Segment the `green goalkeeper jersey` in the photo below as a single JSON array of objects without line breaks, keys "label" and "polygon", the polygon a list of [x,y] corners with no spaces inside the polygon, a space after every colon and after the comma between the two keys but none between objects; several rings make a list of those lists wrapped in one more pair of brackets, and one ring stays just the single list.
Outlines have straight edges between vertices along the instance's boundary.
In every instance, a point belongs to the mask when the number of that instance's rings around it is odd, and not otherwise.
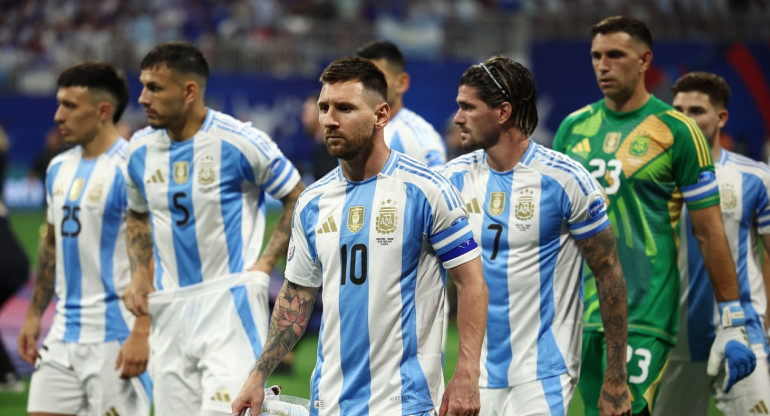
[{"label": "green goalkeeper jersey", "polygon": [[[676,338],[680,283],[677,257],[678,243],[676,228],[684,202],[691,211],[719,204],[719,196],[710,149],[701,131],[694,121],[652,95],[645,105],[634,111],[620,113],[609,111],[603,99],[569,115],[561,124],[554,139],[553,148],[582,163],[603,186],[608,202],[608,213],[617,242],[617,248],[628,290],[629,331],[655,336],[674,343]],[[585,293],[584,330],[602,330],[598,299],[593,273],[585,267]]]}]

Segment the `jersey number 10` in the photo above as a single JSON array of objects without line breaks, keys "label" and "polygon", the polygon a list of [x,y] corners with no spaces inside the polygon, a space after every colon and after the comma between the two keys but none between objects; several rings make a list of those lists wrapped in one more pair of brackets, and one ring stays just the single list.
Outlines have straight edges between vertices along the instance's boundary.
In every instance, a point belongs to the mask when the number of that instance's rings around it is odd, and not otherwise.
[{"label": "jersey number 10", "polygon": [[[348,254],[348,245],[346,244],[342,245],[340,249],[341,273],[341,285],[345,285],[348,278],[354,285],[361,285],[366,281],[368,272],[368,262],[367,245],[359,243],[353,245],[350,250],[350,254]],[[360,260],[360,275],[357,275],[357,266]]]}]

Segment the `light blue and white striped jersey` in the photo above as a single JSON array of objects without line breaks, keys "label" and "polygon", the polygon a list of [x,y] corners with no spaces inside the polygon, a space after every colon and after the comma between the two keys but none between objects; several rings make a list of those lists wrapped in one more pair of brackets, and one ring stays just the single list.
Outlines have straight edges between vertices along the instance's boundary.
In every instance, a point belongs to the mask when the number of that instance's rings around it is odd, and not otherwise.
[{"label": "light blue and white striped jersey", "polygon": [[278,200],[288,194],[300,180],[297,170],[265,133],[228,115],[209,109],[202,127],[192,139],[181,142],[171,141],[165,129],[146,128],[134,134],[129,146],[128,177],[128,209],[141,213],[149,212],[153,235],[155,262],[155,286],[157,290],[172,290],[246,270],[256,262],[262,246],[265,223],[265,191]]},{"label": "light blue and white striped jersey", "polygon": [[442,138],[432,125],[411,110],[402,107],[395,116],[387,124],[384,131],[386,145],[391,148],[416,159],[435,169],[443,166],[446,162],[446,149]]},{"label": "light blue and white striped jersey", "polygon": [[[764,344],[767,351],[767,342],[763,328],[767,301],[764,289],[760,250],[758,244],[758,235],[770,234],[770,168],[766,165],[723,149],[714,166],[719,187],[721,208],[726,236],[737,268],[741,304],[746,316],[746,329],[750,344]],[[715,324],[719,318],[712,286],[707,274],[701,253],[693,232],[689,213],[684,208],[679,226],[680,241],[679,254],[679,263],[681,278],[681,297],[677,346],[671,353],[671,360],[699,362],[706,362],[715,336]]]},{"label": "light blue and white striped jersey", "polygon": [[133,324],[133,317],[125,308],[119,297],[130,281],[129,266],[125,235],[126,194],[125,181],[125,168],[128,143],[120,138],[104,154],[92,159],[83,159],[81,146],[77,146],[53,158],[48,167],[46,177],[47,222],[55,228],[56,260],[55,282],[56,312],[48,338],[65,342],[84,343],[99,343],[126,339]]},{"label": "light blue and white striped jersey", "polygon": [[439,406],[443,390],[442,353],[446,271],[440,265],[450,269],[478,257],[479,249],[474,240],[461,198],[447,180],[420,162],[393,150],[381,173],[363,182],[347,181],[339,166],[307,189],[299,199],[293,216],[292,237],[287,258],[286,279],[302,286],[317,287],[322,286],[323,313],[316,364],[311,380],[311,415],[408,415],[430,411]]},{"label": "light blue and white striped jersey", "polygon": [[478,150],[451,160],[442,172],[460,191],[464,198],[475,237],[481,242],[484,273],[489,292],[488,320],[481,356],[480,387],[503,388],[568,372],[577,379],[580,357],[583,302],[582,269],[583,261],[576,240],[590,237],[609,226],[603,194],[599,185],[581,165],[566,156],[531,141],[521,160],[511,171],[497,172],[490,169],[484,150]]}]

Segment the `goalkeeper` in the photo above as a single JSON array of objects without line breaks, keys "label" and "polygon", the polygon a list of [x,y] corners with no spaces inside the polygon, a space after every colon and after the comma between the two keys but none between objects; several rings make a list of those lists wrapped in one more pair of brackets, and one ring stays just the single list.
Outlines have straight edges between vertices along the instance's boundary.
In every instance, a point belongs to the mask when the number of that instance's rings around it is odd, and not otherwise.
[{"label": "goalkeeper", "polygon": [[[604,188],[609,202],[608,213],[616,238],[618,252],[628,288],[629,328],[627,358],[628,382],[634,414],[651,414],[660,375],[676,342],[680,287],[677,252],[679,241],[675,230],[683,205],[687,205],[696,242],[703,254],[705,268],[712,282],[722,321],[712,348],[710,361],[725,369],[724,392],[753,371],[756,357],[747,344],[736,269],[725,234],[719,202],[720,197],[712,159],[706,140],[695,122],[649,93],[645,87],[644,76],[652,61],[652,35],[644,23],[631,17],[617,16],[605,19],[592,27],[591,58],[596,79],[604,98],[569,115],[561,124],[554,139],[554,149],[565,153],[585,166]],[[585,269],[585,319],[579,390],[585,402],[587,415],[598,414],[597,404],[605,375],[602,360],[605,345],[595,281],[590,271]]]}]

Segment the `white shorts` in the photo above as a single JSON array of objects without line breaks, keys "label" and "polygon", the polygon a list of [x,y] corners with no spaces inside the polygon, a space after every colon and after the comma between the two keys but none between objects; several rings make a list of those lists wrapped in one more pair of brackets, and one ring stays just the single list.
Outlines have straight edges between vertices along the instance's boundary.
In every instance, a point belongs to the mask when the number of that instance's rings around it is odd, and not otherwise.
[{"label": "white shorts", "polygon": [[61,341],[47,340],[40,349],[35,365],[36,369],[31,378],[27,409],[28,413],[84,414],[101,416],[106,414],[133,415],[142,416],[150,414],[150,403],[149,399],[151,387],[148,373],[126,380],[120,378],[120,371],[115,369],[115,364],[121,345],[119,341],[91,344],[65,343]]},{"label": "white shorts", "polygon": [[654,408],[653,416],[661,416],[678,414],[699,415],[708,415],[710,407],[710,398],[713,394],[717,406],[725,416],[755,414],[767,414],[770,410],[770,370],[764,348],[761,344],[753,344],[752,348],[757,356],[757,367],[751,375],[735,384],[727,395],[714,385],[714,377],[707,375],[707,362],[686,362],[670,361],[664,374],[663,379]]},{"label": "white shorts", "polygon": [[506,388],[480,388],[481,411],[478,416],[504,416],[508,415],[527,416],[543,415],[552,416],[562,416],[566,414],[577,384],[577,379],[565,373],[564,374],[533,381]]},{"label": "white shorts", "polygon": [[201,410],[230,415],[232,401],[240,391],[249,373],[253,368],[266,338],[269,317],[268,296],[268,280],[264,274],[245,272],[186,287],[170,292],[155,292],[149,295],[148,302],[152,323],[150,342],[152,351],[149,367],[154,383],[154,396],[155,416],[190,414],[199,414]]}]

